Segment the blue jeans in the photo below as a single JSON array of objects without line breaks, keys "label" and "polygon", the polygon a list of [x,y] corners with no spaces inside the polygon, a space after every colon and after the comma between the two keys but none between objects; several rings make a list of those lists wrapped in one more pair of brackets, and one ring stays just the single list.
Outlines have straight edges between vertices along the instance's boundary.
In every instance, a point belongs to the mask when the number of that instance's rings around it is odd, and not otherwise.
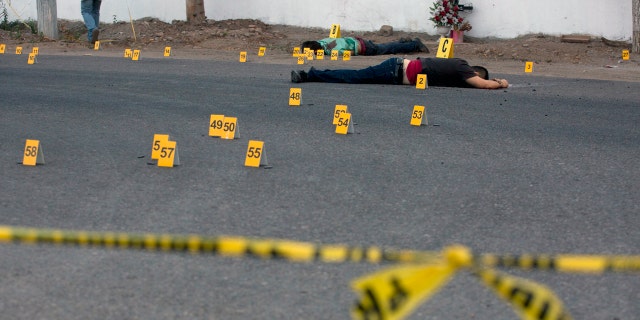
[{"label": "blue jeans", "polygon": [[307,74],[307,81],[312,82],[348,83],[357,84],[402,84],[402,74],[403,58],[390,58],[378,65],[368,67],[364,69],[356,70],[318,70],[312,67]]},{"label": "blue jeans", "polygon": [[88,39],[90,43],[92,40],[92,33],[94,29],[99,27],[100,8],[102,0],[81,0],[81,12],[85,25],[88,30]]},{"label": "blue jeans", "polygon": [[369,40],[365,40],[365,51],[364,55],[368,56],[375,55],[402,54],[400,53],[411,53],[420,51],[420,46],[416,41],[398,42],[399,41],[379,44],[376,44]]}]

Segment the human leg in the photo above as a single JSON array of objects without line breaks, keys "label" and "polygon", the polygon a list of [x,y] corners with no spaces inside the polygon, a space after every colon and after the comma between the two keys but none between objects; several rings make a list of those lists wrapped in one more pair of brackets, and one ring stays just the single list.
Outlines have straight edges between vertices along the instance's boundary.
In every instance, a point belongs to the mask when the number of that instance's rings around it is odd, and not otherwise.
[{"label": "human leg", "polygon": [[420,41],[417,37],[416,39],[409,41],[397,41],[380,44],[375,45],[377,46],[376,54],[378,55],[395,54],[404,53],[423,52],[428,53],[429,51],[427,47]]},{"label": "human leg", "polygon": [[[399,73],[399,68],[401,71],[403,59],[399,58],[390,58],[378,65],[356,70],[341,69],[337,70],[318,70],[312,67],[306,74],[306,79],[303,81],[314,82],[346,83],[359,84],[402,84],[401,73]],[[294,80],[292,73],[292,81]]]},{"label": "human leg", "polygon": [[97,13],[96,15],[96,10],[95,6],[96,0],[81,0],[81,12],[85,25],[88,30],[88,41],[92,42],[93,38],[94,30],[97,30],[99,21],[99,9],[100,1],[98,1]]}]

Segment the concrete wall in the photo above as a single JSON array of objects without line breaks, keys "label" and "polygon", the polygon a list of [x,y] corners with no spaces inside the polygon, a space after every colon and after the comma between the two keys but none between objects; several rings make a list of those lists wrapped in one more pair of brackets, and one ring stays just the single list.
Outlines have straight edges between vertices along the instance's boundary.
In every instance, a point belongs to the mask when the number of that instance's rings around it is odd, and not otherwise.
[{"label": "concrete wall", "polygon": [[[467,34],[477,37],[487,37],[510,38],[532,33],[541,33],[553,35],[570,34],[588,34],[594,36],[602,36],[615,40],[630,40],[632,33],[632,0],[461,0],[462,4],[473,3],[474,10],[465,15],[474,28]],[[386,0],[324,0],[320,1],[298,0],[235,0],[204,0],[207,18],[217,20],[242,18],[259,19],[266,23],[328,28],[333,23],[341,24],[343,30],[366,31],[378,30],[384,24],[392,25],[396,30],[435,33],[432,23],[427,20],[431,1],[413,0],[390,1]],[[102,21],[108,23],[114,21],[129,21],[129,11],[133,18],[155,17],[167,22],[186,19],[186,0],[103,0],[102,11]],[[80,20],[80,0],[57,0],[59,19]],[[36,18],[36,0],[0,0],[10,4],[22,19]],[[10,20],[17,16],[10,10]]]}]

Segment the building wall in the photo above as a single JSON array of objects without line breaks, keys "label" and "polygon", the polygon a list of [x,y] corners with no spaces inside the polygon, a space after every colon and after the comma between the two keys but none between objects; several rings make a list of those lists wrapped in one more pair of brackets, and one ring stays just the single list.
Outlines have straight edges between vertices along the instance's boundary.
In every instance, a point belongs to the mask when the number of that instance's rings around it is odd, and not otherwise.
[{"label": "building wall", "polygon": [[[630,40],[632,33],[632,0],[625,0],[460,0],[462,4],[473,4],[474,10],[465,14],[473,28],[467,35],[478,37],[510,38],[533,33],[541,33],[553,35],[570,34],[585,34],[617,40]],[[222,0],[204,0],[207,18],[216,20],[246,18],[261,20],[266,23],[328,28],[333,23],[341,24],[343,30],[362,31],[376,31],[384,24],[392,25],[396,30],[435,33],[432,22],[428,21],[429,9],[432,1],[412,0],[393,1],[383,0],[324,0],[320,1],[298,0],[278,0],[274,1],[254,0],[227,1]],[[101,14],[103,22],[128,21],[130,16],[134,19],[145,17],[154,17],[167,22],[186,19],[186,0],[103,0]],[[10,19],[37,18],[36,8],[37,0],[0,0],[10,4]],[[80,0],[57,0],[58,17],[62,19],[80,20]]]}]

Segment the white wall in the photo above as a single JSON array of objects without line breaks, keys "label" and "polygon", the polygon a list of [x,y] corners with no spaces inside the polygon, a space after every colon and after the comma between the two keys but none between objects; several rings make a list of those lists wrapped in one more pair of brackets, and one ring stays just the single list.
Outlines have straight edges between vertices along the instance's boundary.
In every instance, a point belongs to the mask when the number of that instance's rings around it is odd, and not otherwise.
[{"label": "white wall", "polygon": [[[577,33],[605,37],[616,40],[630,40],[632,33],[632,0],[461,0],[462,4],[473,3],[474,10],[465,15],[473,26],[469,36],[509,38],[531,33],[541,33],[556,35]],[[217,20],[242,18],[259,19],[266,23],[328,28],[333,23],[341,24],[343,30],[366,31],[375,31],[385,24],[391,25],[397,30],[436,33],[428,17],[431,0],[403,0],[399,1],[379,0],[235,0],[204,0],[207,18]],[[115,19],[119,21],[129,21],[129,11],[134,19],[151,16],[167,22],[186,19],[186,0],[103,0],[101,14],[103,22],[110,23]],[[62,19],[80,20],[80,0],[57,0],[58,17]],[[0,0],[10,4],[22,19],[36,18],[36,0]],[[17,16],[10,10],[10,21]]]}]

